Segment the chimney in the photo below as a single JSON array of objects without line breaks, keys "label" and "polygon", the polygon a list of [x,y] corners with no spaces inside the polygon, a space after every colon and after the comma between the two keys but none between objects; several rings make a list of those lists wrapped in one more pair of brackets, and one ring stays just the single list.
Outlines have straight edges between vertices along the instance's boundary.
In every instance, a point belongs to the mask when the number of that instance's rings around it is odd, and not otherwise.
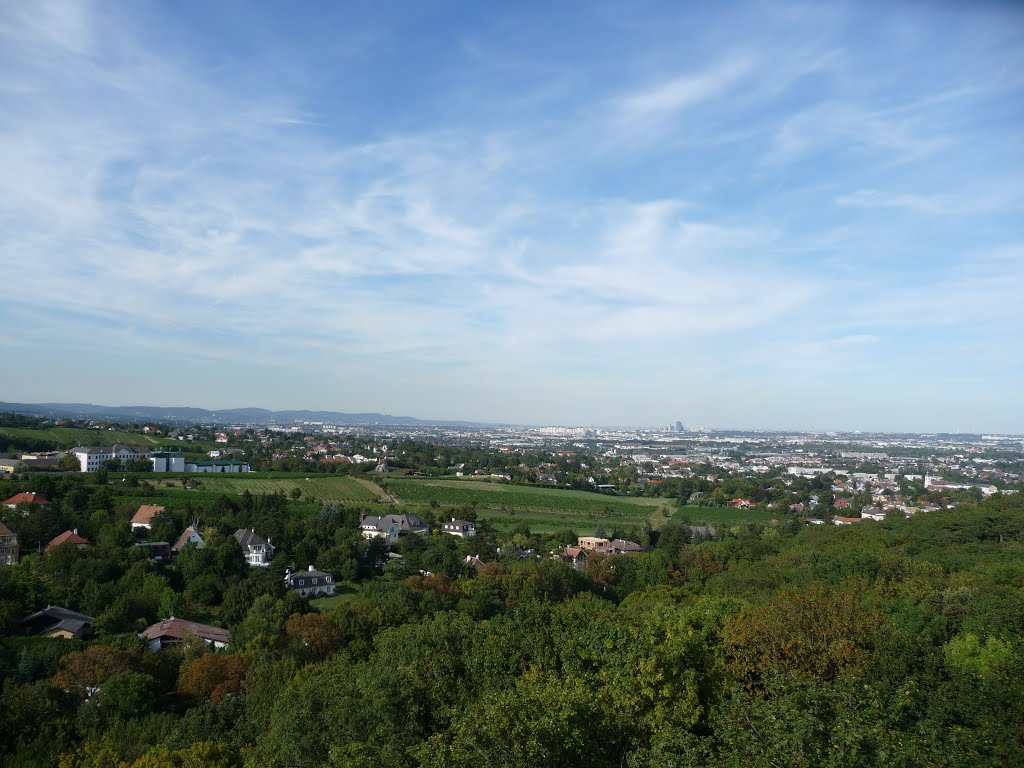
[{"label": "chimney", "polygon": [[73,533],[76,535],[78,535],[78,530],[76,527],[74,530],[73,528]]},{"label": "chimney", "polygon": [[313,565],[309,565],[307,570],[311,572],[315,570]]}]

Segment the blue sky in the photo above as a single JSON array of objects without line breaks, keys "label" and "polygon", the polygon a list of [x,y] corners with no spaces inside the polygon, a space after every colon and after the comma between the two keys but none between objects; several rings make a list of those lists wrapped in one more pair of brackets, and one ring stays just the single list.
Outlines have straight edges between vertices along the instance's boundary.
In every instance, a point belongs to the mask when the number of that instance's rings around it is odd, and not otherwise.
[{"label": "blue sky", "polygon": [[970,3],[461,3],[45,2],[0,4],[0,345],[5,361],[0,400],[378,411],[419,417],[562,424],[689,424],[820,429],[1024,431],[1024,10],[1014,3]]}]

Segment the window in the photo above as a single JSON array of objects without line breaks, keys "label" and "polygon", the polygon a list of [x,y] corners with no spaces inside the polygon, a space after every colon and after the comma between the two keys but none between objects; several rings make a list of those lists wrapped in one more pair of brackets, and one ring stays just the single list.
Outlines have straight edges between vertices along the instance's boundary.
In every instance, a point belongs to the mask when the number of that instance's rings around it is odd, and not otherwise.
[{"label": "window", "polygon": [[312,580],[312,584],[315,585],[318,583],[318,578],[313,578]]},{"label": "window", "polygon": [[305,582],[304,578],[299,580],[299,585],[302,586],[304,586]]}]

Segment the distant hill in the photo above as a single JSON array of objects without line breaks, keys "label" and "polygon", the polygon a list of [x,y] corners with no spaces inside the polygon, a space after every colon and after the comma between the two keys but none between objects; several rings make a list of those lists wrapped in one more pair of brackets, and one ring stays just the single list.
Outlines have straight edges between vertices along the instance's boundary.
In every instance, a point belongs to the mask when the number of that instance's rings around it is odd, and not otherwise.
[{"label": "distant hill", "polygon": [[259,408],[238,408],[213,411],[194,407],[126,406],[107,406],[79,403],[39,403],[33,404],[0,402],[0,411],[52,418],[87,418],[123,422],[127,421],[169,423],[287,425],[304,422],[321,422],[329,424],[360,426],[471,426],[475,427],[494,426],[485,423],[460,421],[426,420],[405,416],[395,416],[377,413],[345,413],[326,411],[294,410],[276,411]]}]

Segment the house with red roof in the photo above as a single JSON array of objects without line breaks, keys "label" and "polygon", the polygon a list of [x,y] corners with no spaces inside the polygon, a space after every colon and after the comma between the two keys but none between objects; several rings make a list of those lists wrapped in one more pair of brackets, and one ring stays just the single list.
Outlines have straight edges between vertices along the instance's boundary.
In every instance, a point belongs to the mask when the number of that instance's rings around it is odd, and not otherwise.
[{"label": "house with red roof", "polygon": [[78,534],[78,529],[66,531],[56,537],[49,542],[44,549],[44,554],[49,554],[57,548],[66,544],[70,544],[76,546],[80,549],[93,545],[88,540]]},{"label": "house with red roof", "polygon": [[835,516],[833,519],[833,524],[841,526],[844,525],[851,525],[857,523],[863,522],[864,518],[858,517],[849,517]]},{"label": "house with red roof", "polygon": [[227,648],[230,638],[228,631],[224,629],[172,617],[152,625],[138,635],[148,641],[151,650],[155,652],[164,647],[182,645],[197,640],[208,646],[218,649]]},{"label": "house with red roof", "polygon": [[565,547],[562,558],[574,568],[585,568],[587,561],[587,551],[580,547]]},{"label": "house with red roof", "polygon": [[725,503],[730,506],[737,508],[748,509],[754,507],[754,503],[748,500],[740,498],[735,498]]},{"label": "house with red roof", "polygon": [[23,492],[11,497],[2,503],[10,509],[15,509],[22,505],[34,504],[40,506],[48,506],[51,502],[39,494],[32,492]]},{"label": "house with red roof", "polygon": [[141,505],[131,520],[131,527],[133,532],[140,529],[151,530],[153,519],[158,515],[166,511],[165,507],[157,505]]}]

